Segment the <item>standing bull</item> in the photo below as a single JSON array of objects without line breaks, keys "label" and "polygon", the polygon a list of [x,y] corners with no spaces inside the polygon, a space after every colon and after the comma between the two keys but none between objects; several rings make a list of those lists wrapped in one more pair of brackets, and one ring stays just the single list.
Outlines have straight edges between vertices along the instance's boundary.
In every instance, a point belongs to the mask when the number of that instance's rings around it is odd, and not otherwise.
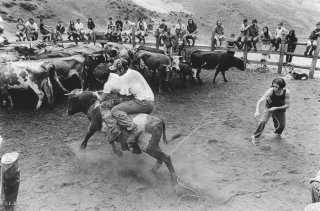
[{"label": "standing bull", "polygon": [[245,66],[243,60],[239,58],[235,57],[231,55],[226,52],[218,51],[204,51],[199,50],[192,52],[191,57],[191,59],[192,67],[198,69],[196,75],[200,84],[202,84],[202,82],[199,75],[202,68],[211,69],[216,69],[215,75],[213,81],[215,84],[215,80],[219,72],[221,72],[223,76],[225,82],[227,82],[227,80],[225,76],[225,71],[232,67],[235,67],[243,71],[245,70]]},{"label": "standing bull", "polygon": [[18,89],[25,90],[30,88],[36,93],[38,97],[38,101],[35,110],[39,109],[42,103],[45,93],[49,104],[53,104],[54,101],[53,96],[53,92],[51,83],[49,79],[49,73],[47,65],[50,65],[40,61],[20,61],[18,62],[0,64],[0,94],[5,100],[9,100],[10,108],[14,107],[11,96],[9,92],[10,89]]},{"label": "standing bull", "polygon": [[[176,177],[174,169],[171,160],[170,156],[167,155],[160,149],[159,144],[162,134],[164,143],[168,143],[165,132],[165,123],[161,118],[154,116],[146,114],[137,114],[139,115],[134,115],[133,120],[137,125],[143,129],[143,131],[139,137],[137,138],[137,142],[142,150],[151,156],[158,160],[155,166],[152,170],[156,172],[164,161],[171,175],[171,178],[175,181]],[[95,132],[100,130],[104,132],[108,135],[108,129],[106,129],[106,124],[102,120],[102,118],[96,96],[92,92],[86,91],[85,92],[75,93],[69,94],[68,101],[68,114],[71,115],[81,112],[85,113],[90,121],[90,124],[86,135],[84,140],[81,145],[82,149],[86,148],[88,140]],[[125,133],[127,132],[122,132],[116,139],[117,142],[123,144],[127,144],[126,137],[129,135]],[[111,142],[113,148],[116,153],[117,151],[113,142]],[[113,105],[112,101],[110,101],[110,110]]]},{"label": "standing bull", "polygon": [[[151,70],[154,76],[157,72],[158,73],[159,79],[159,93],[162,93],[163,88],[163,84],[165,81],[168,86],[169,76],[172,70],[171,63],[171,58],[166,55],[158,53],[154,53],[142,50],[137,52],[136,52],[134,56],[133,66],[139,66],[135,69],[138,69],[143,72],[145,68],[146,67]],[[169,86],[166,87],[170,90]]]}]

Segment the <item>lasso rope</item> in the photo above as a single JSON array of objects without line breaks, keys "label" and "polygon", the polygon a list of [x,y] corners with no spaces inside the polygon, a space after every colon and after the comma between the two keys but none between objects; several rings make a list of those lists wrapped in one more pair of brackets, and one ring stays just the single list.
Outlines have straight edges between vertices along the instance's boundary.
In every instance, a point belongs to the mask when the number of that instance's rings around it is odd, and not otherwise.
[{"label": "lasso rope", "polygon": [[[198,191],[192,188],[185,185],[180,182],[179,178],[177,175],[173,175],[177,178],[176,180],[179,185],[186,189],[191,191],[195,193],[196,194],[185,194],[179,197],[179,198],[176,205],[177,205],[178,210],[180,211],[179,202],[185,197],[193,197],[198,199],[197,206],[196,204],[195,210],[197,210],[200,205],[200,202],[201,198],[206,199],[212,202],[214,202],[214,200],[213,200],[207,196],[201,195],[198,192]],[[202,124],[206,117],[216,113],[224,113],[226,112],[231,113],[232,111],[228,109],[224,110],[212,112],[211,112],[203,116],[202,118],[195,129],[190,132],[184,139],[179,142],[169,155],[171,155],[179,148],[181,144],[187,140],[190,136],[200,128],[207,125],[212,124],[217,122],[210,122]],[[232,199],[234,197],[238,195],[242,195],[250,193],[256,193],[267,192],[265,191],[258,191],[254,192],[242,191],[243,192],[238,192],[234,194],[224,201],[218,202],[215,204],[222,204],[226,203]],[[273,117],[278,123],[276,130],[280,127],[280,123],[276,116],[272,114]],[[266,110],[259,114],[258,117],[267,112],[270,112],[268,108]],[[238,116],[237,118],[229,119],[227,120],[232,120],[240,118]]]}]

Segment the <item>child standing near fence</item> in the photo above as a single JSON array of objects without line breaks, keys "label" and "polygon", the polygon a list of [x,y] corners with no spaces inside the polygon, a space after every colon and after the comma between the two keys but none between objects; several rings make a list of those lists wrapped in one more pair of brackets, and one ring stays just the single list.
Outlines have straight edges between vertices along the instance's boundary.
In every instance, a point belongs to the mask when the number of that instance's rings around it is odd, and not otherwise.
[{"label": "child standing near fence", "polygon": [[[272,36],[267,26],[266,26],[262,28],[264,29],[263,30],[260,35],[260,36],[262,43],[262,45],[261,50],[266,51],[270,51],[271,47],[271,44]],[[269,68],[266,65],[267,59],[270,58],[270,53],[268,52],[264,52],[262,53],[261,64],[263,65],[263,69],[267,70]]]}]

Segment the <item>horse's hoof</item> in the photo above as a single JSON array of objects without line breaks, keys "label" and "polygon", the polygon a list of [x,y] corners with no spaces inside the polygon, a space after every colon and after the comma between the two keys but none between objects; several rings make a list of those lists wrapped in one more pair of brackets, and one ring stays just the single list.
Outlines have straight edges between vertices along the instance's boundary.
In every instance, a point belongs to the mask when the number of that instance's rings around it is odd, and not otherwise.
[{"label": "horse's hoof", "polygon": [[224,80],[224,82],[228,82],[228,80]]},{"label": "horse's hoof", "polygon": [[113,152],[120,158],[123,157],[123,153],[121,151],[117,150]]},{"label": "horse's hoof", "polygon": [[86,147],[86,145],[81,144],[80,146],[80,150],[84,150]]}]

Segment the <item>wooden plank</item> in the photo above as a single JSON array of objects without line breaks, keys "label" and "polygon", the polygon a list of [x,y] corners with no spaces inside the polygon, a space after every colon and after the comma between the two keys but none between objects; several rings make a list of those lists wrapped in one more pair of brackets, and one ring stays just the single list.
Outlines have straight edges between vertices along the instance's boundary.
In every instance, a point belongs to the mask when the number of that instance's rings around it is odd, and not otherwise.
[{"label": "wooden plank", "polygon": [[311,65],[309,73],[309,78],[312,79],[314,78],[314,70],[315,70],[318,58],[320,49],[320,37],[318,37],[317,40],[317,47],[314,53],[314,54]]},{"label": "wooden plank", "polygon": [[282,70],[283,62],[284,58],[285,46],[286,46],[285,41],[286,36],[282,36],[281,40],[280,49],[280,53],[278,67],[278,74],[281,74]]},{"label": "wooden plank", "polygon": [[134,48],[136,44],[135,39],[136,38],[135,35],[135,28],[133,25],[132,30],[132,40],[131,42],[133,46]]}]

